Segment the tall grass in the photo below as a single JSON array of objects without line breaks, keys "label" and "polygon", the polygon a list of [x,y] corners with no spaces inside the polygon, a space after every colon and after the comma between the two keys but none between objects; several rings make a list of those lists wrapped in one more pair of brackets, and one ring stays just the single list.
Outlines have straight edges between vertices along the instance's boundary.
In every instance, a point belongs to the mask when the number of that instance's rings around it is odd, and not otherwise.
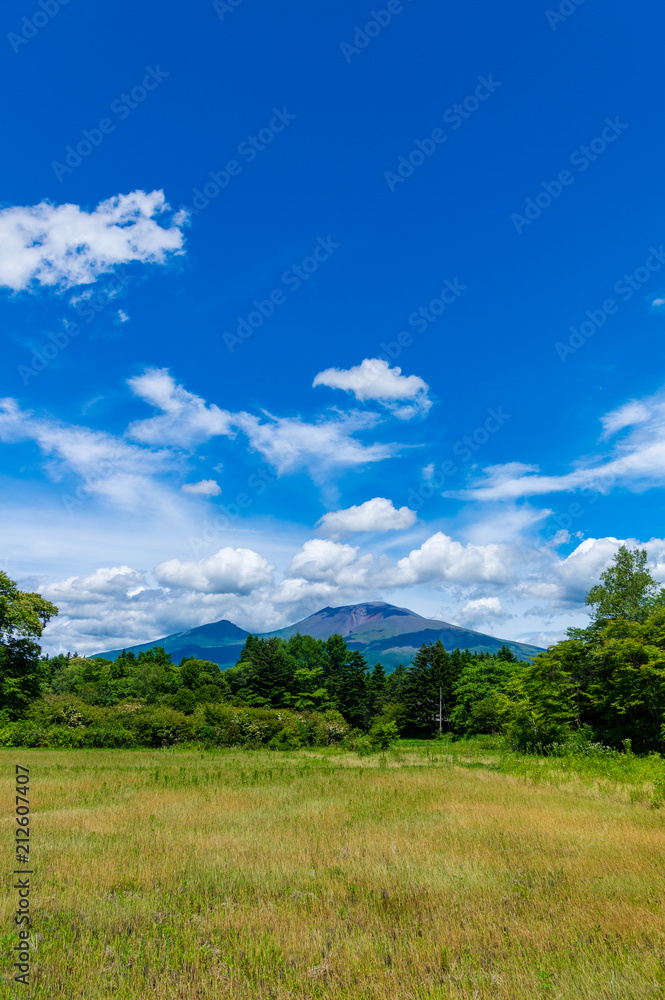
[{"label": "tall grass", "polygon": [[[665,810],[659,809],[653,786],[662,774],[663,759],[601,754],[565,747],[559,756],[518,757],[492,740],[402,746],[381,755],[363,756],[342,751],[242,752],[0,750],[4,793],[0,836],[9,853],[13,839],[13,763],[31,765],[34,886],[34,1000],[135,1000],[184,998],[250,1000],[379,1000],[560,998],[640,1000],[665,995]],[[25,989],[11,980],[13,892],[6,878],[0,915],[2,998],[25,997]]]}]

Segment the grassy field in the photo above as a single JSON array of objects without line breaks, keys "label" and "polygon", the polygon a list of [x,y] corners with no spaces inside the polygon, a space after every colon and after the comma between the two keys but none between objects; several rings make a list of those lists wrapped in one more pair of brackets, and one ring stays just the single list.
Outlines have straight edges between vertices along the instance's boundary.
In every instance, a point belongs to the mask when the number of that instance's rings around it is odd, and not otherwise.
[{"label": "grassy field", "polygon": [[[665,998],[665,811],[662,807],[663,758],[578,761],[495,754],[491,746],[454,744],[449,754],[413,743],[382,756],[363,757],[338,751],[284,753],[264,751],[181,752],[1,750],[3,801],[0,832],[6,871],[14,868],[14,763],[29,764],[31,789],[34,944],[32,998],[104,1000],[351,998],[502,1000],[521,998]],[[30,992],[12,979],[13,916],[17,895],[7,874],[2,893],[0,996],[23,999]]]}]

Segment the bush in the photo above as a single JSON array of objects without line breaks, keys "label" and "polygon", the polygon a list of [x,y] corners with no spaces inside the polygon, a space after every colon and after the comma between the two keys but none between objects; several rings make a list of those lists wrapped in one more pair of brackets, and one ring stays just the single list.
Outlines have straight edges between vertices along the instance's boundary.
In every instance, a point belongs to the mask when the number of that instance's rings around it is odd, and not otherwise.
[{"label": "bush", "polygon": [[316,713],[231,706],[227,703],[201,703],[188,715],[167,704],[146,706],[139,703],[125,703],[109,708],[90,706],[73,695],[49,695],[33,704],[28,718],[15,722],[0,718],[0,746],[15,746],[57,748],[97,747],[102,748],[159,748],[190,745],[206,749],[233,746],[290,750],[306,746],[325,746],[338,743],[349,733],[349,727],[337,712]]},{"label": "bush", "polygon": [[387,722],[375,720],[369,731],[368,737],[371,744],[374,748],[384,751],[390,748],[396,741],[399,737],[399,729],[394,721]]}]

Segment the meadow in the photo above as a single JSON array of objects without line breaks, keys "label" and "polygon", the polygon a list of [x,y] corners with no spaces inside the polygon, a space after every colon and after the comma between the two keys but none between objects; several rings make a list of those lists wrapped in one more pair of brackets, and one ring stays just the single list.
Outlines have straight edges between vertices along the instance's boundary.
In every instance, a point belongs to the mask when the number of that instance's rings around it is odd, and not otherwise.
[{"label": "meadow", "polygon": [[[637,999],[665,996],[665,859],[664,758],[569,749],[560,756],[515,755],[488,738],[454,743],[403,741],[386,753],[362,755],[336,748],[284,752],[264,750],[162,751],[1,749],[3,801],[0,823],[4,857],[9,858],[14,838],[14,763],[30,766],[32,824],[33,1000],[130,1000],[186,998],[380,1000],[561,998],[566,1000]],[[11,999],[28,996],[28,989],[13,981],[11,950],[17,940],[12,925],[17,896],[7,875],[2,892],[0,996]]]}]

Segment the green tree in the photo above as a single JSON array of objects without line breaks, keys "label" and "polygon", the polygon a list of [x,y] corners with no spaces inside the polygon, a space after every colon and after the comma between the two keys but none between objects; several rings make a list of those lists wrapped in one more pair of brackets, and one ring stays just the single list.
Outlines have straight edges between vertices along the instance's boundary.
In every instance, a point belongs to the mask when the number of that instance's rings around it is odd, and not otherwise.
[{"label": "green tree", "polygon": [[407,668],[401,662],[386,678],[384,692],[384,697],[386,702],[395,703],[399,703],[403,702],[405,690],[408,678]]},{"label": "green tree", "polygon": [[369,709],[368,668],[366,661],[359,651],[347,651],[347,655],[336,678],[335,695],[336,708],[351,726],[358,728],[366,728],[368,723]]},{"label": "green tree", "polygon": [[584,601],[590,609],[591,624],[587,629],[569,629],[569,635],[573,638],[584,638],[593,641],[608,621],[617,620],[643,622],[659,603],[663,602],[664,591],[659,589],[659,585],[653,578],[647,567],[647,550],[636,549],[630,550],[623,544],[614,556],[614,564],[601,574],[601,582],[590,589]]},{"label": "green tree", "polygon": [[476,658],[464,663],[453,692],[454,706],[450,715],[450,720],[455,731],[467,735],[485,734],[495,732],[500,728],[501,718],[498,709],[497,696],[504,688],[508,679],[518,669],[516,659],[508,649],[508,658],[501,649],[495,656]]},{"label": "green tree", "polygon": [[628,737],[637,752],[663,751],[663,727],[665,723],[665,609],[658,609],[644,621],[635,622],[618,619],[608,622],[600,633],[597,645],[591,653],[581,698],[583,707],[584,718],[603,742],[618,746]]},{"label": "green tree", "polygon": [[453,692],[458,670],[462,661],[458,657],[456,663],[442,645],[441,639],[436,642],[422,645],[415,657],[412,665],[407,672],[407,677],[403,692],[406,731],[414,736],[424,736],[433,735],[439,725],[440,691],[443,703],[442,708],[443,714],[442,725],[444,730],[448,729],[448,714],[454,705]]},{"label": "green tree", "polygon": [[241,655],[247,657],[224,673],[235,697],[249,705],[271,707],[283,707],[289,704],[294,692],[295,659],[288,652],[287,644],[280,636],[263,639],[249,636]]},{"label": "green tree", "polygon": [[31,702],[41,694],[43,674],[39,659],[41,651],[35,640],[41,636],[45,626],[51,618],[58,614],[58,608],[36,593],[20,591],[16,583],[0,570],[0,711],[4,710],[12,718],[18,718],[25,712]]},{"label": "green tree", "polygon": [[319,666],[311,668],[302,665],[294,670],[294,682],[295,692],[290,698],[290,705],[298,711],[310,710],[323,711],[333,706],[328,692],[323,683],[323,668]]},{"label": "green tree", "polygon": [[386,680],[387,680],[384,666],[380,663],[376,663],[368,677],[367,694],[368,710],[371,716],[376,716],[382,709],[385,702]]},{"label": "green tree", "polygon": [[506,734],[514,744],[523,749],[530,745],[547,744],[564,740],[583,724],[582,707],[582,689],[589,672],[588,648],[581,640],[566,640],[555,645],[509,674],[504,687],[496,695],[497,710]]}]

